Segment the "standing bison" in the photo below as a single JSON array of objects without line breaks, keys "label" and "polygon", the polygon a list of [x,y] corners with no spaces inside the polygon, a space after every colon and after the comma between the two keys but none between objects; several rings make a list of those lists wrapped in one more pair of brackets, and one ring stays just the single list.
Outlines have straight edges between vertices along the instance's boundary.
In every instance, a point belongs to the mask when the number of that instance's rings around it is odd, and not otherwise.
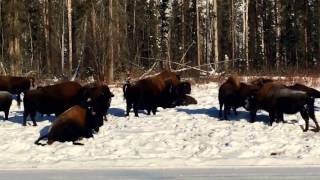
[{"label": "standing bison", "polygon": [[314,113],[314,97],[309,95],[308,93],[304,91],[294,90],[287,87],[281,84],[271,82],[263,85],[260,90],[246,100],[246,109],[250,110],[251,118],[251,122],[254,122],[257,110],[261,109],[267,111],[269,114],[270,119],[269,123],[270,127],[275,120],[276,119],[283,119],[283,114],[295,114],[299,111],[306,124],[304,131],[307,131],[309,127],[309,117],[313,120],[316,126],[316,131],[319,131],[319,126]]},{"label": "standing bison", "polygon": [[28,90],[32,87],[35,87],[35,79],[32,77],[25,77],[7,76],[0,76],[0,91],[7,91],[13,94],[17,95],[17,102],[19,107],[21,103],[21,99],[20,94]]},{"label": "standing bison", "polygon": [[240,81],[237,76],[232,76],[227,79],[227,81],[222,84],[219,89],[218,96],[219,103],[220,107],[219,112],[219,116],[221,119],[222,115],[222,109],[224,106],[224,119],[227,120],[227,114],[230,112],[231,108],[233,109],[235,114],[237,114],[236,109],[240,107],[244,107],[245,105],[245,99],[249,96],[251,95],[259,89],[259,87],[255,85],[252,85],[240,82]]},{"label": "standing bison", "polygon": [[82,87],[79,83],[75,82],[65,82],[54,85],[46,86],[38,89],[27,91],[24,98],[24,105],[23,124],[25,127],[27,118],[30,115],[32,121],[34,126],[37,126],[35,119],[36,112],[43,114],[50,114],[54,113],[57,116],[66,110],[74,105],[79,103],[79,92]]},{"label": "standing bison", "polygon": [[157,107],[168,108],[175,107],[177,104],[177,100],[184,95],[191,93],[191,87],[190,83],[186,82],[180,82],[180,77],[176,74],[172,72],[168,71],[164,71],[159,74],[148,78],[139,80],[132,84],[128,83],[123,86],[123,91],[125,99],[127,104],[126,115],[128,115],[132,107],[134,110],[135,116],[138,116],[138,109],[146,109],[149,115],[152,110],[152,114],[156,114]]}]

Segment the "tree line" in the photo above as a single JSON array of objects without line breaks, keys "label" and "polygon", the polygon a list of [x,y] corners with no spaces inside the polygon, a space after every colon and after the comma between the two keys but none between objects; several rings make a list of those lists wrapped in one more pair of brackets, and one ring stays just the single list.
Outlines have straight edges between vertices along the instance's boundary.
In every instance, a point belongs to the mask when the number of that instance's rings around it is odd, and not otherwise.
[{"label": "tree line", "polygon": [[111,81],[122,78],[128,72],[135,72],[146,71],[151,68],[180,70],[187,69],[205,73],[218,72],[232,72],[236,71],[241,73],[256,72],[284,72],[292,69],[310,71],[317,69],[320,58],[320,0],[150,0],[0,0],[0,69],[2,74],[20,75],[33,71],[42,76],[62,75],[69,77],[76,75],[81,78],[93,74],[101,80]]}]

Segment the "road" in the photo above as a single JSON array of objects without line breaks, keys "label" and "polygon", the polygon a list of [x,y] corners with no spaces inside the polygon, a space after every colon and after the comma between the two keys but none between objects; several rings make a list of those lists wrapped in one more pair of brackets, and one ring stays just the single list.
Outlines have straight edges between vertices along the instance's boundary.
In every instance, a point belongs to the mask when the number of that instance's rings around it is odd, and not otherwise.
[{"label": "road", "polygon": [[232,168],[229,167],[225,168],[197,169],[140,169],[142,170],[135,169],[118,169],[96,170],[0,170],[0,180],[4,179],[17,180],[57,180],[63,179],[74,180],[86,180],[90,179],[97,180],[104,180],[108,179],[117,180],[134,180],[141,179],[145,180],[149,179],[162,180],[166,179],[181,180],[193,180],[197,179],[206,180],[224,180],[235,179],[239,180],[243,179],[248,180],[252,179],[257,180],[267,179],[270,180],[296,180],[307,179],[316,180],[320,179],[320,168],[316,167],[293,168],[281,167],[234,167]]}]

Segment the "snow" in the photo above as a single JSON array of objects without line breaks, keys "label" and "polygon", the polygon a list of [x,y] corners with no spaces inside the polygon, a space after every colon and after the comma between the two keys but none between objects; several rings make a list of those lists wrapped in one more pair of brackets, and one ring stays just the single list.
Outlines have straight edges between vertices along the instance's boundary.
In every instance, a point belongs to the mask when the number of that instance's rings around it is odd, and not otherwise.
[{"label": "snow", "polygon": [[[300,115],[284,115],[288,123],[275,123],[272,127],[267,125],[268,115],[264,112],[259,112],[256,123],[248,123],[249,113],[242,109],[238,109],[238,116],[230,115],[228,121],[218,119],[218,102],[217,97],[218,85],[214,83],[194,85],[191,95],[198,100],[198,105],[183,106],[171,109],[159,109],[156,115],[147,116],[141,112],[137,118],[131,111],[129,118],[124,116],[125,103],[121,88],[111,87],[111,91],[116,95],[112,100],[107,122],[101,127],[100,132],[90,139],[83,139],[84,146],[76,146],[71,143],[62,143],[56,142],[50,146],[38,146],[33,143],[39,136],[47,131],[54,117],[37,117],[38,127],[33,127],[30,120],[27,127],[22,126],[22,117],[23,107],[19,109],[14,100],[8,121],[0,121],[0,150],[1,154],[0,169],[97,169],[120,168],[200,168],[240,166],[320,166],[320,134],[312,131],[303,132],[299,124],[302,119]],[[316,107],[320,104],[320,100],[316,100]],[[316,111],[316,115],[319,120],[320,113]],[[315,125],[310,121],[311,130]],[[1,111],[0,118],[4,115]]]}]

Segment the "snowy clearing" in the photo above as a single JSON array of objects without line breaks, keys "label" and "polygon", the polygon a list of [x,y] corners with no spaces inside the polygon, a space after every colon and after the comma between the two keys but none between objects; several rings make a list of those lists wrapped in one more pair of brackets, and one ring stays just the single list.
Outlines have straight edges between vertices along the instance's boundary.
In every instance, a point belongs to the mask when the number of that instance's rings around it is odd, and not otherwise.
[{"label": "snowy clearing", "polygon": [[[33,127],[30,120],[27,127],[21,126],[23,107],[19,109],[14,101],[11,109],[9,121],[0,121],[1,142],[0,149],[1,154],[0,169],[31,169],[35,168],[46,169],[96,169],[119,168],[201,168],[223,166],[320,166],[320,134],[311,131],[302,132],[300,126],[302,119],[300,115],[284,115],[288,123],[275,124],[271,127],[266,124],[268,117],[265,112],[259,112],[256,122],[252,124],[247,121],[250,114],[243,109],[238,109],[239,116],[231,115],[229,121],[223,121],[218,119],[218,102],[217,97],[218,85],[214,83],[193,86],[192,94],[198,101],[197,105],[179,107],[172,109],[160,109],[156,116],[139,113],[140,117],[136,118],[132,112],[129,117],[124,117],[125,102],[123,98],[121,88],[110,88],[115,95],[112,100],[108,120],[94,138],[81,140],[85,146],[76,146],[71,143],[62,143],[56,142],[50,146],[40,146],[34,145],[34,141],[39,137],[40,133],[46,132],[54,117],[37,117],[39,126]],[[318,121],[320,118],[320,112],[316,111]],[[320,101],[316,100],[316,106],[320,107]],[[310,120],[311,130],[314,126]],[[0,112],[0,119],[4,114]]]}]

